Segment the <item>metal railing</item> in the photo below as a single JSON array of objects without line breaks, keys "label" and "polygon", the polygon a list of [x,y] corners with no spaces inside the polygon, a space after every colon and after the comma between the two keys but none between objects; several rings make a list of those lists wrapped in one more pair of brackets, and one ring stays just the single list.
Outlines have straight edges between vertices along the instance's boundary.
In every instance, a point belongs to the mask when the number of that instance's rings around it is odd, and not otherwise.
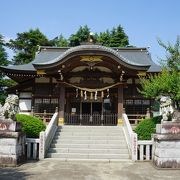
[{"label": "metal railing", "polygon": [[68,125],[117,125],[117,116],[118,118],[117,114],[108,114],[104,115],[100,114],[85,114],[79,115],[81,114],[75,114],[65,113],[65,124]]}]

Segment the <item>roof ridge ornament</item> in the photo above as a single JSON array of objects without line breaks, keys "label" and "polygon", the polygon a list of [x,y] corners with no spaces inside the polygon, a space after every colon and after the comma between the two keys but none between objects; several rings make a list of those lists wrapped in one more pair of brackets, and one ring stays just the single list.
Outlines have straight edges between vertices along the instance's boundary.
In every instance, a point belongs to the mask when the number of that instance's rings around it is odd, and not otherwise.
[{"label": "roof ridge ornament", "polygon": [[92,32],[89,33],[88,42],[91,43],[95,43],[94,33]]},{"label": "roof ridge ornament", "polygon": [[[88,35],[88,39],[85,41],[80,43],[80,45],[93,45],[97,44],[95,37],[95,34],[92,32],[91,31]],[[100,44],[99,42],[98,44]]]}]

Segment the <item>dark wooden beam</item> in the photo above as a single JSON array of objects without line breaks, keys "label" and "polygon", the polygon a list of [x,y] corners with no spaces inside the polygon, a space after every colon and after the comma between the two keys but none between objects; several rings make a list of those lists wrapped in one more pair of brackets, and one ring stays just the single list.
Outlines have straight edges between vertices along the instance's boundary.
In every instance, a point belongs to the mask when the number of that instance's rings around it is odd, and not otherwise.
[{"label": "dark wooden beam", "polygon": [[70,72],[66,74],[65,75],[66,78],[73,77],[108,77],[115,78],[117,75],[113,73],[105,72],[95,71],[91,70],[93,71],[87,71],[83,72],[85,71],[77,72]]}]

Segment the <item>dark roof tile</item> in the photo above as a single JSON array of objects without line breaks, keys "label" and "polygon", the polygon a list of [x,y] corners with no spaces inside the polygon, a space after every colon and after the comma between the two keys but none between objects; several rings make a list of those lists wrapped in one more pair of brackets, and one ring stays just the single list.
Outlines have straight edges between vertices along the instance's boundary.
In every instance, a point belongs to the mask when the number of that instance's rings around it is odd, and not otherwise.
[{"label": "dark roof tile", "polygon": [[40,48],[40,52],[37,53],[34,60],[28,64],[14,66],[2,67],[2,69],[25,71],[36,71],[36,70],[33,65],[44,65],[54,63],[61,60],[68,55],[74,52],[86,50],[97,50],[104,51],[110,53],[111,53],[117,57],[122,61],[128,64],[136,66],[145,66],[150,67],[148,71],[149,72],[157,72],[161,71],[161,70],[160,66],[155,64],[152,60],[147,48],[134,48],[130,47],[124,48],[111,48],[98,45],[81,45],[76,47],[68,48],[47,47],[42,47]]}]

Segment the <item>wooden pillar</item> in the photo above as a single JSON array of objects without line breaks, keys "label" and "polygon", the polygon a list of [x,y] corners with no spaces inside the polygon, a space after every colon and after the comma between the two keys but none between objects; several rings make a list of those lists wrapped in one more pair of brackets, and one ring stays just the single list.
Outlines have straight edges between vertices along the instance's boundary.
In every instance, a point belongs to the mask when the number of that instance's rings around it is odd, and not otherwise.
[{"label": "wooden pillar", "polygon": [[62,85],[60,88],[59,101],[59,123],[57,124],[62,125],[64,124],[64,111],[65,107],[64,109],[65,105],[65,89]]},{"label": "wooden pillar", "polygon": [[119,86],[118,89],[118,125],[122,125],[122,120],[123,106],[123,86]]},{"label": "wooden pillar", "polygon": [[65,105],[66,111],[67,113],[71,113],[71,109],[70,104],[71,100],[70,102],[70,94],[69,93],[65,94],[67,95],[66,98],[66,107]]}]

